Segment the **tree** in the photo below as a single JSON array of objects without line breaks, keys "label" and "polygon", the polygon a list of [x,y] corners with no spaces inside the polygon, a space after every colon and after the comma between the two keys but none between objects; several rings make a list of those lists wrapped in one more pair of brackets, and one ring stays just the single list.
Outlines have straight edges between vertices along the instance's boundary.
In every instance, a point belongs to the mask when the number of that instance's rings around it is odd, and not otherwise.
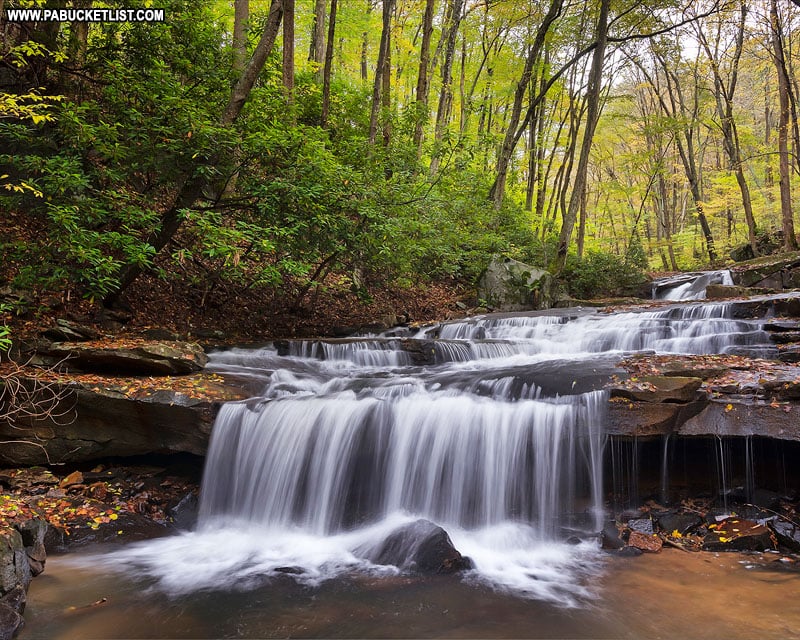
[{"label": "tree", "polygon": [[294,90],[295,76],[294,53],[295,23],[295,0],[282,0],[283,8],[283,37],[282,70],[283,84],[285,88],[288,102],[292,104],[294,100]]},{"label": "tree", "polygon": [[556,258],[556,272],[560,273],[564,268],[572,232],[581,206],[585,201],[585,193],[590,151],[600,112],[600,104],[603,78],[602,73],[604,64],[608,33],[608,23],[610,0],[601,0],[596,32],[596,44],[593,54],[587,90],[587,103],[583,138],[568,208],[563,218]]},{"label": "tree", "polygon": [[[743,49],[746,19],[748,11],[747,3],[743,1],[740,5],[738,22],[736,27],[732,49],[720,50],[720,43],[723,27],[722,19],[717,22],[717,33],[713,51],[705,34],[706,29],[695,23],[697,37],[710,62],[714,83],[714,94],[717,113],[723,138],[723,146],[740,190],[748,234],[748,240],[754,255],[758,255],[756,235],[757,231],[749,188],[744,172],[739,134],[733,111],[739,72],[739,65]],[[730,57],[727,72],[727,78],[723,77],[723,54]]]},{"label": "tree", "polygon": [[791,111],[790,98],[790,82],[785,55],[784,34],[776,0],[770,0],[770,16],[772,55],[778,78],[779,115],[778,130],[779,183],[781,207],[781,216],[783,235],[783,245],[786,250],[798,250],[798,245],[794,227],[790,177],[790,162],[788,144]]},{"label": "tree", "polygon": [[382,22],[381,37],[373,87],[369,126],[369,146],[374,146],[376,142],[378,129],[381,104],[382,91],[386,74],[389,73],[388,62],[390,58],[391,36],[391,23],[395,0],[383,0],[382,7]]},{"label": "tree", "polygon": [[[231,93],[227,104],[220,119],[220,124],[224,127],[228,127],[237,119],[276,40],[283,16],[283,0],[272,0],[268,17],[259,41],[250,59],[241,74]],[[184,219],[183,212],[193,206],[210,182],[209,174],[196,171],[195,167],[190,166],[183,169],[171,204],[162,215],[159,227],[147,237],[147,243],[156,254],[164,248],[180,227]],[[140,263],[128,263],[121,271],[118,278],[118,283],[104,299],[104,304],[113,305],[142,272],[144,265]]]},{"label": "tree", "polygon": [[323,128],[327,127],[330,108],[331,77],[334,51],[334,45],[336,29],[336,24],[338,4],[337,0],[331,0],[328,29],[328,33],[323,70],[323,92],[321,112],[321,125]]}]

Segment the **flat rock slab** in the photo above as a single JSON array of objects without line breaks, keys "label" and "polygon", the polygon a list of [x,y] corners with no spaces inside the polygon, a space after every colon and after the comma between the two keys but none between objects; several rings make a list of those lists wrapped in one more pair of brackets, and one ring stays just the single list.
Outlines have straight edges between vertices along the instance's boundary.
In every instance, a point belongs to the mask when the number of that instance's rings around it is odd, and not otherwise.
[{"label": "flat rock slab", "polygon": [[709,551],[763,551],[777,547],[777,541],[771,530],[766,526],[753,521],[736,518],[728,518],[718,523],[709,525],[707,533],[703,541],[703,549]]},{"label": "flat rock slab", "polygon": [[99,345],[91,343],[56,343],[40,354],[62,360],[65,367],[86,372],[146,375],[183,375],[197,372],[203,369],[207,362],[207,358],[201,347],[195,343],[179,342],[148,342],[137,345],[127,346]]},{"label": "flat rock slab", "polygon": [[696,393],[702,384],[702,380],[698,377],[680,377],[647,376],[640,378],[632,378],[617,386],[611,387],[611,396],[625,398],[650,403],[687,403],[695,399]]},{"label": "flat rock slab", "polygon": [[800,440],[800,407],[793,403],[736,401],[723,398],[711,400],[701,412],[684,422],[677,431],[679,435],[704,436],[708,435],[731,436],[749,436],[756,435],[785,440]]}]

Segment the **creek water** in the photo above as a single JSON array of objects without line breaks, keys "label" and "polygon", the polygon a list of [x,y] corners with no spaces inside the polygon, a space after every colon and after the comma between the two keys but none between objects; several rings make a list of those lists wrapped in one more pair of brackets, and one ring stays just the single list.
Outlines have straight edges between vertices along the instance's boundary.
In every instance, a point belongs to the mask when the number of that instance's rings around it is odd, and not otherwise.
[{"label": "creek water", "polygon": [[[48,561],[48,572],[33,583],[28,618],[31,637],[119,637],[406,636],[632,637],[623,618],[624,600],[602,594],[613,572],[595,540],[604,517],[605,384],[622,354],[647,350],[664,353],[716,353],[759,349],[768,342],[759,320],[736,320],[727,304],[692,304],[636,313],[602,314],[586,310],[477,317],[408,334],[338,341],[300,341],[212,354],[210,367],[257,390],[249,401],[225,404],[216,421],[204,472],[199,523],[195,531],[98,553],[76,555]],[[406,558],[382,565],[376,552],[391,533],[421,518],[445,528],[457,549],[472,560],[473,568],[461,577],[412,577]],[[113,593],[113,603],[54,614],[68,605],[53,592],[67,593],[74,607]]]},{"label": "creek water", "polygon": [[800,573],[786,570],[778,555],[765,560],[742,554],[687,553],[666,548],[662,553],[627,559],[606,559],[595,586],[598,597],[578,608],[563,608],[544,602],[516,597],[452,576],[417,577],[403,576],[374,578],[360,574],[328,581],[315,588],[305,587],[287,577],[245,592],[217,590],[170,597],[125,573],[114,574],[87,566],[78,566],[66,556],[48,558],[47,571],[32,582],[22,639],[83,640],[90,638],[276,638],[280,637],[339,638],[626,638],[735,640],[800,638],[800,601],[794,596],[800,589]]}]

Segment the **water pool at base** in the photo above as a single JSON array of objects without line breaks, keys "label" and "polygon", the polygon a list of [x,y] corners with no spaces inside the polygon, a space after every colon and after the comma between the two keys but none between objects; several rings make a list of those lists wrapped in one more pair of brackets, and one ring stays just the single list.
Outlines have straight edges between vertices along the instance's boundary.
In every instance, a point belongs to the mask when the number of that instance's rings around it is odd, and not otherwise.
[{"label": "water pool at base", "polygon": [[32,582],[22,640],[42,639],[133,638],[265,638],[291,637],[388,638],[695,638],[699,639],[800,638],[800,573],[780,562],[778,555],[690,553],[666,549],[659,554],[604,560],[604,571],[594,578],[597,598],[572,609],[513,596],[451,576],[416,578],[401,575],[374,577],[357,574],[328,581],[316,587],[303,586],[287,576],[248,591],[208,591],[170,598],[127,574],[76,568],[69,555],[49,558],[46,572]]}]

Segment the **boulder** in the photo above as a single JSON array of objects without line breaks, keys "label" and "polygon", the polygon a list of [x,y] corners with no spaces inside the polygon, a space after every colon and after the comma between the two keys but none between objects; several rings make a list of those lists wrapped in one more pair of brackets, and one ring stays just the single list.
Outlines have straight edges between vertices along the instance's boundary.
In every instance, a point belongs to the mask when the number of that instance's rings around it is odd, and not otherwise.
[{"label": "boulder", "polygon": [[0,604],[0,640],[11,640],[16,637],[24,626],[24,622],[22,616],[12,608],[4,604]]},{"label": "boulder", "polygon": [[479,279],[477,287],[477,297],[495,309],[507,311],[529,309],[547,309],[553,306],[555,295],[555,282],[551,274],[546,271],[507,257],[495,256]]},{"label": "boulder", "polygon": [[676,532],[682,536],[687,535],[702,524],[702,519],[699,515],[695,514],[666,513],[658,516],[658,524],[661,530],[670,535]]},{"label": "boulder", "polygon": [[207,358],[200,345],[183,342],[149,342],[130,347],[101,346],[89,343],[56,343],[41,354],[62,362],[65,367],[85,372],[98,373],[110,372],[116,374],[149,375],[183,375],[201,371],[207,362]]},{"label": "boulder", "polygon": [[601,547],[606,550],[616,550],[621,549],[625,546],[625,542],[622,540],[620,528],[614,520],[607,520],[604,525],[601,534]]},{"label": "boulder", "polygon": [[661,551],[663,544],[659,536],[653,533],[649,534],[634,530],[629,533],[628,546],[639,549],[644,552],[655,553]]},{"label": "boulder", "polygon": [[31,580],[31,572],[22,538],[19,532],[14,529],[1,529],[0,534],[0,594],[6,594],[20,585],[26,590]]},{"label": "boulder", "polygon": [[797,276],[792,272],[800,266],[800,251],[767,256],[739,263],[731,269],[732,278],[736,285],[747,287],[760,287],[774,289],[783,289],[789,284],[789,280]]},{"label": "boulder", "polygon": [[394,565],[402,569],[425,574],[449,573],[471,569],[472,563],[455,549],[446,531],[428,520],[421,519],[399,527],[378,545],[367,553],[369,561],[383,565]]}]

